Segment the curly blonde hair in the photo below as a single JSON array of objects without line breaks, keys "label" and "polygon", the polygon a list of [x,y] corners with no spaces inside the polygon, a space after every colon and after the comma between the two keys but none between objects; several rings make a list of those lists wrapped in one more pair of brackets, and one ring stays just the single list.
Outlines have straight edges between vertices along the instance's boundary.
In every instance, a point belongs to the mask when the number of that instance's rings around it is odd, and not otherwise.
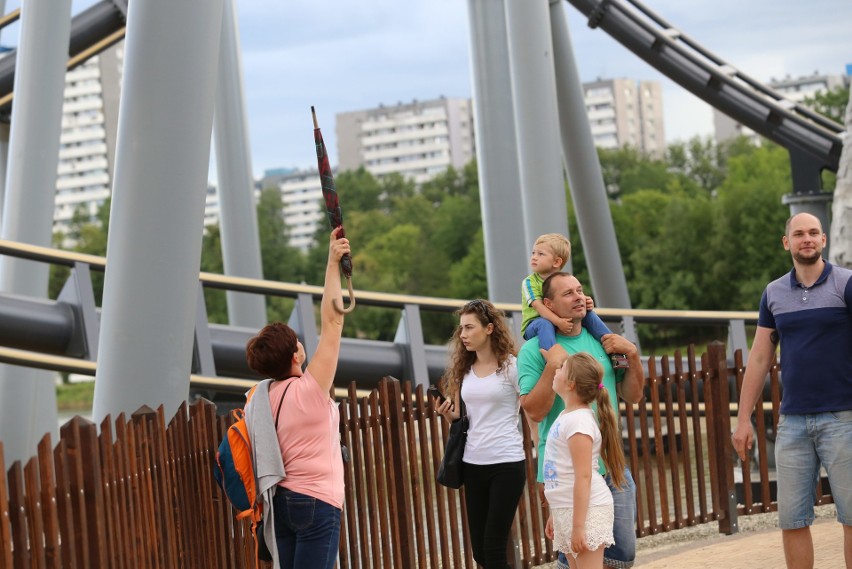
[{"label": "curly blonde hair", "polygon": [[[493,330],[490,336],[491,347],[498,361],[498,371],[505,371],[510,357],[516,355],[517,351],[514,338],[506,322],[503,313],[487,300],[478,299],[469,302],[455,312],[459,318],[466,314],[473,314],[483,326],[493,324]],[[457,326],[449,344],[450,356],[450,362],[441,379],[441,389],[448,398],[454,399],[459,390],[462,379],[476,361],[476,352],[467,350],[460,339],[461,326]]]}]

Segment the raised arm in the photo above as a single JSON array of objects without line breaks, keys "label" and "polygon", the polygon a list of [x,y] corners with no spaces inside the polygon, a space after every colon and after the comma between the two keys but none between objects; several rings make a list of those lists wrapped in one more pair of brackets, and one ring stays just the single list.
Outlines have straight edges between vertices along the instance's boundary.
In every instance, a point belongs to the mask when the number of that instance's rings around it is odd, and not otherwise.
[{"label": "raised arm", "polygon": [[737,427],[732,436],[733,445],[742,462],[747,461],[746,452],[752,448],[753,440],[753,431],[751,423],[751,416],[763,387],[766,375],[769,371],[774,357],[776,347],[775,330],[758,326],[756,330],[752,348],[745,371],[738,408]]},{"label": "raised arm", "polygon": [[333,304],[336,299],[342,307],[342,298],[341,279],[338,265],[343,255],[350,252],[349,241],[345,238],[337,239],[338,227],[331,232],[328,259],[326,270],[323,294],[320,311],[321,326],[318,347],[308,366],[307,370],[316,380],[323,390],[328,391],[332,387],[338,361],[344,316],[336,310]]}]

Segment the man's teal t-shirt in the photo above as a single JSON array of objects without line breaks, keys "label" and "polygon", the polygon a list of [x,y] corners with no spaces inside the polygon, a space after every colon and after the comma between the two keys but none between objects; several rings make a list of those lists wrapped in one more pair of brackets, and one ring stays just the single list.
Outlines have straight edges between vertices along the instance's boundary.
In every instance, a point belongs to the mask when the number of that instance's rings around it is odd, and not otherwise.
[{"label": "man's teal t-shirt", "polygon": [[[604,370],[604,386],[607,388],[611,403],[618,417],[618,398],[615,385],[623,380],[625,369],[616,370],[612,367],[609,356],[604,350],[602,345],[584,327],[579,335],[571,337],[557,334],[556,341],[570,354],[586,352],[598,359]],[[538,338],[534,337],[524,343],[517,358],[520,392],[521,396],[530,393],[538,381],[545,367],[546,362],[540,351]],[[557,395],[549,413],[539,424],[538,467],[537,481],[543,482],[542,464],[547,437],[552,424],[565,407],[564,401]],[[606,473],[602,460],[600,466],[601,475]]]}]

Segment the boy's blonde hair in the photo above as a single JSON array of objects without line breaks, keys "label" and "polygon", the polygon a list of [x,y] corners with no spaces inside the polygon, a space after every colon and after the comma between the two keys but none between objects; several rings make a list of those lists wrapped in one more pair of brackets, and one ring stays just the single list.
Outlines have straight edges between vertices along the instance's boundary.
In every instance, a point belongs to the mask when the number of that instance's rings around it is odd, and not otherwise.
[{"label": "boy's blonde hair", "polygon": [[561,271],[570,258],[571,252],[571,245],[569,240],[563,235],[556,233],[548,233],[540,236],[535,240],[535,245],[544,245],[549,247],[553,255],[562,259],[562,264],[559,268]]}]

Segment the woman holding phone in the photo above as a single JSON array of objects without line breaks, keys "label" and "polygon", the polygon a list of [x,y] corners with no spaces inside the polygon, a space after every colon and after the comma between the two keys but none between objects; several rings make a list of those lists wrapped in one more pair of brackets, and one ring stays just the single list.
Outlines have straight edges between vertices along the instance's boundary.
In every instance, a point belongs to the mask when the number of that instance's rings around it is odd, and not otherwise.
[{"label": "woman holding phone", "polygon": [[509,565],[506,554],[509,532],[526,479],[525,457],[520,426],[519,390],[514,341],[502,313],[486,300],[472,300],[458,310],[459,324],[450,342],[451,361],[441,380],[441,387],[446,399],[436,398],[434,404],[436,410],[449,422],[459,418],[462,399],[470,422],[463,457],[463,472],[466,508],[474,559],[486,569],[507,569]]}]

